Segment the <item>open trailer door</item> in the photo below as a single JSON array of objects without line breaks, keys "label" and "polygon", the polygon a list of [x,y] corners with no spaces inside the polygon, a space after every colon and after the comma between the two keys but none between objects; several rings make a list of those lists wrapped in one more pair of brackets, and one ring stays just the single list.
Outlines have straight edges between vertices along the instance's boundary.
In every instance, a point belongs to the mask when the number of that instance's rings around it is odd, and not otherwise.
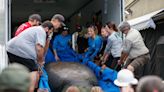
[{"label": "open trailer door", "polygon": [[0,0],[0,73],[2,69],[8,65],[6,51],[6,44],[10,36],[9,33],[10,35],[9,31],[10,33],[9,29],[10,30],[9,24],[10,26],[9,22],[10,24],[10,19],[9,15],[10,11],[9,13],[10,9],[9,10],[10,5],[9,0]]},{"label": "open trailer door", "polygon": [[124,0],[104,0],[104,4],[103,15],[103,22],[105,23],[109,21],[112,21],[115,22],[118,26],[120,22],[124,20],[124,7],[123,9],[124,5]]}]

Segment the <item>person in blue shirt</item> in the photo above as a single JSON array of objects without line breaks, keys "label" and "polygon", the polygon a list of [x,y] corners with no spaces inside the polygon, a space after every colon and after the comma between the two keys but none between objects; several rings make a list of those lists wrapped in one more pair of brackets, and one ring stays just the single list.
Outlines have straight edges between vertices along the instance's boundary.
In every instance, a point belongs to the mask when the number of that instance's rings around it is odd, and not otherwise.
[{"label": "person in blue shirt", "polygon": [[89,46],[87,50],[84,55],[85,58],[89,58],[90,60],[94,60],[95,57],[98,56],[99,53],[101,49],[102,45],[102,38],[101,37],[97,35],[97,28],[94,24],[90,24],[88,27],[88,35],[89,37],[88,42],[88,46]]},{"label": "person in blue shirt", "polygon": [[61,34],[60,34],[56,36],[54,41],[53,44],[53,48],[54,54],[56,61],[63,61],[74,62],[78,61],[77,56],[77,55],[73,50],[70,45],[71,45],[71,39],[72,39],[71,35],[68,34],[69,30],[66,26],[61,29]]},{"label": "person in blue shirt", "polygon": [[53,50],[53,43],[55,36],[59,34],[59,31],[58,30],[63,26],[65,26],[64,22],[65,20],[64,16],[60,14],[55,14],[51,19],[51,23],[53,24],[55,31],[54,29],[53,34],[50,38],[49,36],[47,40],[50,40],[46,43],[49,45],[46,49],[45,56],[45,63],[54,62],[55,62],[55,60]]}]

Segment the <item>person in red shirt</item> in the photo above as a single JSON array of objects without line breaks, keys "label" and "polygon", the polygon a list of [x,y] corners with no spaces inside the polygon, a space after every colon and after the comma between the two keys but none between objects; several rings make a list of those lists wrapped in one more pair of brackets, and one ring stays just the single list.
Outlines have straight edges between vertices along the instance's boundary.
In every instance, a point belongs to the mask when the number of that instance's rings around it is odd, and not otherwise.
[{"label": "person in red shirt", "polygon": [[40,24],[41,20],[41,16],[38,14],[33,14],[29,16],[28,22],[24,23],[18,27],[18,28],[15,33],[15,37],[16,36],[18,35],[26,29],[33,26],[38,26]]}]

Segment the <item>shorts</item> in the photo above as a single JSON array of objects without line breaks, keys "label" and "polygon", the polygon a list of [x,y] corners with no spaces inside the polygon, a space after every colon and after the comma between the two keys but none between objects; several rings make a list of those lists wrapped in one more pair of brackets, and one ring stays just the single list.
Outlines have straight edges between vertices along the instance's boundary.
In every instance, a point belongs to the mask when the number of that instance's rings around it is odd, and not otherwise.
[{"label": "shorts", "polygon": [[23,65],[28,68],[30,72],[35,71],[37,71],[38,68],[37,65],[34,60],[30,59],[23,58],[15,55],[9,52],[7,52],[10,64],[11,63],[18,63]]},{"label": "shorts", "polygon": [[137,57],[133,59],[128,59],[125,64],[124,67],[125,68],[129,67],[127,66],[130,65],[134,68],[134,71],[138,68],[144,65],[149,62],[150,58],[150,54],[148,53]]}]

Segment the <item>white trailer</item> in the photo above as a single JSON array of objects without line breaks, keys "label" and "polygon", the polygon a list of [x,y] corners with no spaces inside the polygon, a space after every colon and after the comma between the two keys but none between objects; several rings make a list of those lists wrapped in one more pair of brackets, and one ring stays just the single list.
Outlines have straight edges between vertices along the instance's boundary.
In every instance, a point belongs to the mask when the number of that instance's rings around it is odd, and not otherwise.
[{"label": "white trailer", "polygon": [[41,15],[43,20],[51,19],[51,18],[55,13],[59,13],[63,14],[66,18],[70,28],[71,27],[73,28],[76,24],[76,23],[75,19],[77,14],[78,14],[84,18],[79,22],[84,25],[86,22],[91,20],[91,17],[92,13],[96,13],[100,11],[101,11],[101,21],[104,23],[108,21],[113,21],[117,24],[119,24],[123,19],[123,12],[124,8],[123,3],[124,0],[0,0],[0,71],[9,64],[8,63],[6,52],[5,50],[6,48],[6,44],[9,39],[11,39],[12,35],[12,34],[16,28],[18,26],[24,22],[25,22],[28,20],[28,16],[33,13],[37,13]]},{"label": "white trailer", "polygon": [[2,69],[8,65],[6,51],[6,44],[10,37],[10,31],[9,33],[10,27],[10,23],[9,19],[10,21],[9,12],[9,6],[10,8],[9,4],[9,0],[0,0],[0,73]]}]

